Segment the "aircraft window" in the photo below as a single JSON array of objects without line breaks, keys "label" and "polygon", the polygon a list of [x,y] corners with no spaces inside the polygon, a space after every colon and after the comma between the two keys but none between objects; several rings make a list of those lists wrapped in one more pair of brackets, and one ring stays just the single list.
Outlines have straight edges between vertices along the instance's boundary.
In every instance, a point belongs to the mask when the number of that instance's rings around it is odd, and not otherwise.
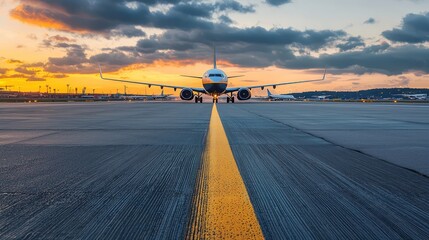
[{"label": "aircraft window", "polygon": [[209,77],[223,77],[223,75],[221,74],[209,74]]}]

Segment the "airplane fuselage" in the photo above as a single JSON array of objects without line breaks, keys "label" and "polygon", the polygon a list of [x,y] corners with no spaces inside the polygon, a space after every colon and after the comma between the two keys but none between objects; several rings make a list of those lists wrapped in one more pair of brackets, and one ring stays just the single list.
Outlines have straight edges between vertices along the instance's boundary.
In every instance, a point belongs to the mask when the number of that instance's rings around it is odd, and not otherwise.
[{"label": "airplane fuselage", "polygon": [[214,68],[205,72],[202,77],[202,84],[204,88],[207,93],[213,96],[218,96],[224,93],[227,87],[228,83],[228,77],[227,77],[226,73],[219,69],[215,68]]}]

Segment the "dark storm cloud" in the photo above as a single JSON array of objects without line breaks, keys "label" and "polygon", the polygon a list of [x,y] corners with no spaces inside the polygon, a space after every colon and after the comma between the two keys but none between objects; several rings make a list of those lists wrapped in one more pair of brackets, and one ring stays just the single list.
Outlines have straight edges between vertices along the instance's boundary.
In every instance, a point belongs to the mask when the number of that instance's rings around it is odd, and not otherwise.
[{"label": "dark storm cloud", "polygon": [[233,23],[233,20],[226,15],[221,15],[219,18],[220,22],[224,24],[228,25]]},{"label": "dark storm cloud", "polygon": [[0,74],[4,74],[9,70],[5,68],[0,68]]},{"label": "dark storm cloud", "polygon": [[246,6],[236,1],[231,0],[227,0],[225,1],[221,1],[214,4],[215,9],[223,12],[226,11],[233,11],[242,13],[246,13],[255,12],[253,5],[248,5]]},{"label": "dark storm cloud", "polygon": [[[412,45],[393,47],[386,43],[365,47],[359,50],[355,50],[328,54],[323,54],[318,57],[308,55],[296,56],[290,47],[282,45],[266,45],[251,43],[234,42],[227,45],[221,45],[217,48],[218,58],[232,64],[243,67],[261,67],[276,66],[281,68],[298,69],[322,69],[327,67],[332,74],[354,73],[352,74],[379,73],[387,75],[395,75],[410,72],[429,73],[429,49]],[[139,41],[140,46],[109,49],[102,53],[87,57],[84,47],[71,47],[65,48],[67,52],[63,58],[50,58],[44,69],[55,73],[96,73],[98,69],[97,63],[101,64],[106,72],[118,70],[122,67],[137,63],[144,64],[150,64],[159,60],[169,61],[174,60],[183,61],[188,63],[199,62],[211,63],[211,46],[204,43],[190,43],[165,41],[171,46],[164,46],[162,51],[158,51],[159,45],[163,45],[162,39],[153,38],[149,41]]]},{"label": "dark storm cloud", "polygon": [[414,43],[421,43],[429,41],[429,12],[424,14],[408,14],[403,20],[401,28],[395,28],[391,30],[385,31],[381,34],[386,38],[390,40],[395,42]]},{"label": "dark storm cloud", "polygon": [[375,24],[376,20],[375,22],[375,19],[371,17],[372,18],[370,18],[365,21],[364,20],[364,24]]},{"label": "dark storm cloud", "polygon": [[[150,1],[112,0],[100,1],[78,0],[74,1],[64,0],[20,0],[21,4],[11,11],[11,16],[24,22],[50,28],[66,31],[86,33],[106,33],[121,26],[134,26],[153,27],[167,29],[186,29],[211,28],[213,24],[211,22],[213,14],[219,12],[231,11],[245,13],[254,12],[253,6],[249,5],[245,5],[233,0],[217,2],[218,3],[201,3],[194,1]],[[149,7],[159,4],[170,4],[175,3],[166,12],[155,10],[150,11]]]},{"label": "dark storm cloud", "polygon": [[159,35],[152,36],[147,39],[139,40],[136,46],[136,51],[147,53],[159,50],[179,50],[177,51],[191,50],[197,44],[214,45],[224,45],[239,44],[246,46],[250,44],[257,48],[264,46],[278,46],[283,47],[287,45],[295,45],[303,48],[307,48],[316,51],[334,44],[337,40],[345,38],[347,34],[343,31],[320,30],[322,31],[308,30],[302,31],[286,28],[267,29],[260,27],[254,27],[241,29],[228,26],[221,24],[212,29],[206,30],[180,31],[178,30],[171,30]]},{"label": "dark storm cloud", "polygon": [[146,33],[140,29],[137,28],[133,26],[123,26],[115,29],[110,32],[110,35],[120,37],[129,37],[127,38],[136,37],[142,37],[146,36]]},{"label": "dark storm cloud", "polygon": [[380,73],[388,75],[394,75],[412,71],[421,71],[429,74],[429,70],[429,49],[412,45],[408,45],[397,47],[391,47],[384,43],[383,46],[372,46],[359,51],[355,51],[332,54],[324,54],[319,57],[303,56],[286,61],[281,67],[284,67],[297,69],[318,68],[322,68],[326,67],[331,68],[338,69],[344,73],[354,73],[358,74],[371,73]]},{"label": "dark storm cloud", "polygon": [[346,51],[354,49],[358,47],[364,47],[365,45],[364,40],[359,36],[357,37],[350,37],[343,43],[338,44],[337,46],[340,50],[341,51]]},{"label": "dark storm cloud", "polygon": [[291,3],[293,1],[289,0],[266,0],[266,3],[270,4],[268,5],[279,6],[287,3]]}]

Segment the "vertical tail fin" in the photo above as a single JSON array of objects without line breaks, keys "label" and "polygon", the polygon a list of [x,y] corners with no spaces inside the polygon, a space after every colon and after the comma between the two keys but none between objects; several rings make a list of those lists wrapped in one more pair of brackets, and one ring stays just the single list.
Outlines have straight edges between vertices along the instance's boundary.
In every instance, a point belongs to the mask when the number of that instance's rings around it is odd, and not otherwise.
[{"label": "vertical tail fin", "polygon": [[217,68],[216,61],[216,48],[214,45],[213,50],[214,48],[213,62],[213,68],[216,69]]},{"label": "vertical tail fin", "polygon": [[164,96],[164,90],[162,90],[160,95],[163,96]]},{"label": "vertical tail fin", "polygon": [[268,88],[267,91],[268,96],[271,96],[272,95],[270,91],[269,90]]}]

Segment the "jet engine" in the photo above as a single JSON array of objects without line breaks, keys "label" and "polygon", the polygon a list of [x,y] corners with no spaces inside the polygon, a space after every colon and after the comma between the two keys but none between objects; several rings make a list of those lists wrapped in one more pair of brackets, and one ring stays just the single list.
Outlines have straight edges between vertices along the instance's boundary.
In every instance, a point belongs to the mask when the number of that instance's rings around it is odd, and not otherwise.
[{"label": "jet engine", "polygon": [[180,94],[180,98],[183,100],[191,100],[195,97],[194,96],[193,90],[188,88],[185,88],[181,90]]},{"label": "jet engine", "polygon": [[242,88],[238,90],[237,94],[237,98],[240,100],[247,100],[251,98],[251,91],[247,88]]}]

